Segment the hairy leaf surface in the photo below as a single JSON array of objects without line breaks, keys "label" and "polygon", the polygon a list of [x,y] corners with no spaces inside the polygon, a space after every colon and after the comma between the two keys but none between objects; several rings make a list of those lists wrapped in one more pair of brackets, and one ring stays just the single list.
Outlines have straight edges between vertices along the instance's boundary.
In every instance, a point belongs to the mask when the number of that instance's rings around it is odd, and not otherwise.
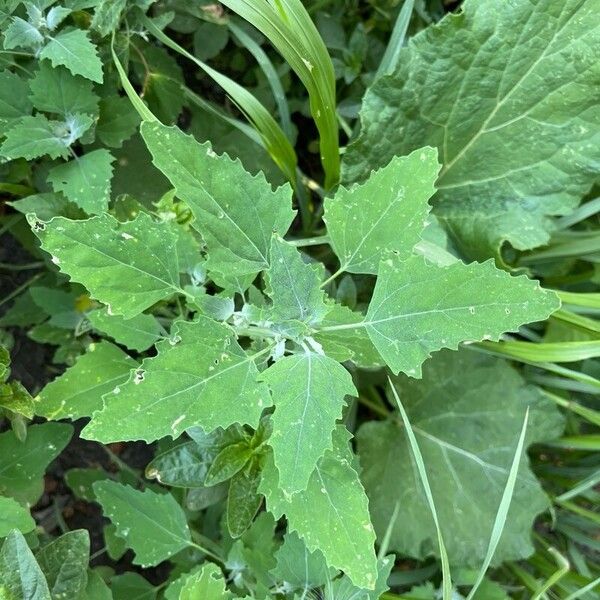
[{"label": "hairy leaf surface", "polygon": [[[424,460],[450,561],[458,565],[479,566],[486,553],[494,521],[514,454],[526,407],[531,407],[526,443],[553,438],[561,433],[562,419],[552,404],[534,387],[526,384],[516,371],[505,362],[464,349],[458,352],[444,351],[426,364],[422,382],[402,376],[393,380],[410,420]],[[365,423],[358,431],[358,445],[363,480],[369,496],[372,518],[379,536],[383,536],[397,504],[399,512],[390,539],[390,549],[419,558],[438,553],[436,532],[403,428],[393,421]],[[528,466],[526,453],[522,459],[507,522],[494,558],[495,563],[527,557],[533,550],[529,534],[534,517],[549,506],[548,500]]]},{"label": "hairy leaf surface", "polygon": [[598,0],[517,0],[499,3],[494,0],[466,0],[459,15],[451,15],[413,38],[401,54],[395,74],[377,79],[366,95],[361,113],[362,131],[356,143],[351,145],[344,157],[346,181],[364,180],[372,169],[386,164],[395,154],[405,154],[426,144],[438,147],[443,164],[434,209],[461,241],[464,249],[475,258],[487,256],[506,240],[521,250],[547,243],[550,226],[547,215],[565,214],[572,210],[597,177],[600,169],[600,30],[597,25]]}]

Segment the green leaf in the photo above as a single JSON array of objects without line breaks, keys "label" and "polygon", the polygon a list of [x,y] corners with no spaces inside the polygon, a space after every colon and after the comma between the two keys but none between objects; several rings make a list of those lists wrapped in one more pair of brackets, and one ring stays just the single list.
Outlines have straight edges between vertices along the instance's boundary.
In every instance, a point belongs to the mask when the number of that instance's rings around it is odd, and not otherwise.
[{"label": "green leaf", "polygon": [[32,105],[28,95],[28,86],[26,81],[8,70],[4,70],[0,72],[0,134],[3,135],[7,128],[11,126],[15,120],[30,114],[32,109]]},{"label": "green leaf", "polygon": [[0,432],[0,494],[11,497],[23,504],[34,505],[43,492],[43,475],[46,468],[60,453],[70,440],[73,430],[70,425],[59,423],[44,423],[29,426],[27,430],[27,438],[23,441],[18,440],[13,431]]},{"label": "green leaf", "polygon": [[253,454],[253,450],[250,446],[247,440],[225,446],[215,457],[207,472],[205,479],[205,484],[209,486],[215,485],[231,479],[237,473],[241,470]]},{"label": "green leaf", "polygon": [[226,520],[229,533],[233,538],[238,538],[249,528],[262,503],[262,496],[258,490],[261,479],[261,471],[258,457],[254,457],[248,464],[246,468],[236,473],[231,479],[228,494]]},{"label": "green leaf", "polygon": [[103,535],[108,556],[113,560],[117,561],[124,555],[127,550],[127,542],[117,535],[117,528],[113,523],[103,526]]},{"label": "green leaf", "polygon": [[205,239],[209,253],[208,268],[232,276],[258,273],[268,267],[270,246],[273,233],[285,234],[294,216],[291,206],[291,190],[288,184],[273,191],[262,174],[252,176],[246,172],[240,162],[231,160],[227,155],[216,155],[208,142],[201,144],[175,127],[166,127],[158,123],[144,122],[140,130],[153,157],[153,162],[169,179],[175,188],[177,196],[187,203],[195,217],[193,225]]},{"label": "green leaf", "polygon": [[3,599],[12,600],[51,600],[49,589],[44,576],[22,534],[14,529],[5,540],[0,551],[0,591]]},{"label": "green leaf", "polygon": [[96,498],[93,489],[93,483],[112,478],[110,473],[101,468],[73,468],[65,472],[64,476],[65,484],[69,487],[76,498],[89,502],[94,502]]},{"label": "green leaf", "polygon": [[120,575],[114,576],[111,580],[111,585],[110,589],[112,593],[113,600],[155,600],[159,590],[138,573],[132,572],[127,572]]},{"label": "green leaf", "polygon": [[187,578],[182,588],[178,600],[232,600],[233,596],[230,592],[226,590],[226,583],[221,569],[213,563],[205,563],[199,572],[193,574]]},{"label": "green leaf", "polygon": [[277,471],[272,459],[267,460],[263,470],[263,478],[259,490],[266,498],[267,508],[277,519],[286,514],[289,530],[297,532],[311,553],[318,550],[323,554],[328,565],[344,571],[356,586],[373,590],[376,583],[377,563],[373,547],[375,539],[375,534],[369,518],[367,498],[353,465],[353,459],[348,443],[350,435],[342,425],[334,431],[333,450],[328,450],[318,464],[309,481],[307,489],[290,496],[283,493],[279,488]]},{"label": "green leaf", "polygon": [[70,144],[75,140],[65,123],[59,121],[49,120],[43,115],[39,114],[35,116],[25,116],[18,120],[14,124],[6,133],[6,138],[0,148],[0,153],[8,159],[23,158],[30,160],[46,155],[54,159],[67,156]]},{"label": "green leaf", "polygon": [[71,598],[78,598],[87,585],[87,572],[90,544],[88,532],[80,529],[65,533],[45,546],[35,554],[40,567],[46,578],[52,599],[57,600]]},{"label": "green leaf", "polygon": [[434,352],[443,348],[456,349],[461,342],[486,339],[497,340],[503,332],[517,330],[522,324],[546,318],[560,306],[555,294],[541,289],[538,282],[529,280],[526,276],[513,277],[495,267],[493,262],[465,264],[458,262],[443,268],[428,264],[421,256],[414,256],[404,261],[390,260],[382,261],[376,285],[364,323],[371,340],[394,373],[403,372],[416,377],[420,376],[421,364]]},{"label": "green leaf", "polygon": [[[385,557],[378,559],[377,566],[377,580],[373,590],[366,590],[355,587],[348,576],[344,576],[335,580],[331,586],[326,588],[326,594],[324,600],[380,600],[385,591],[389,589],[387,582],[391,571],[394,566],[393,554]],[[331,589],[331,595],[328,594]]]},{"label": "green leaf", "polygon": [[36,50],[43,44],[44,39],[42,34],[33,25],[19,17],[14,17],[9,25],[4,32],[4,41],[3,45],[5,49],[24,48],[30,48]]},{"label": "green leaf", "polygon": [[62,30],[56,37],[52,37],[40,53],[40,58],[49,59],[54,67],[61,65],[66,67],[73,75],[79,75],[101,84],[103,80],[102,63],[97,53],[96,47],[90,40],[86,31],[80,29]]},{"label": "green leaf", "polygon": [[353,324],[360,324],[364,319],[364,315],[353,311],[347,307],[339,304],[334,304],[331,310],[324,318],[320,325],[324,329],[314,332],[314,338],[322,347],[326,355],[340,362],[351,360],[360,367],[370,368],[384,366],[384,362],[364,328],[360,327],[349,327]]},{"label": "green leaf", "polygon": [[96,128],[96,135],[101,140],[104,145],[114,148],[120,148],[125,140],[129,139],[135,132],[140,121],[139,115],[130,102],[127,97],[113,96],[108,96],[100,100],[99,111],[99,119]]},{"label": "green leaf", "polygon": [[[562,419],[552,404],[535,387],[526,385],[518,373],[505,362],[467,350],[456,352],[442,352],[424,366],[424,380],[418,381],[402,376],[394,381],[409,418],[428,472],[436,475],[428,477],[450,562],[456,565],[479,566],[486,554],[491,532],[514,454],[526,406],[531,408],[526,444],[555,437],[562,431]],[[374,525],[379,535],[384,536],[396,504],[399,512],[391,533],[389,548],[420,559],[437,553],[437,536],[418,476],[412,467],[410,450],[404,430],[395,421],[366,423],[358,431],[358,449]],[[533,550],[529,534],[534,517],[549,506],[548,499],[528,467],[526,454],[522,460],[507,520],[494,559],[495,563],[527,557]]]},{"label": "green leaf", "polygon": [[0,538],[5,537],[14,529],[16,529],[23,533],[27,533],[35,528],[36,524],[28,509],[22,506],[15,500],[9,497],[0,496]]},{"label": "green leaf", "polygon": [[160,327],[158,322],[152,315],[146,314],[140,314],[129,319],[125,319],[119,315],[109,315],[107,307],[92,311],[86,315],[88,320],[95,329],[111,337],[117,342],[124,345],[128,348],[140,352],[146,350],[154,344],[160,336]]},{"label": "green leaf", "polygon": [[33,418],[34,412],[34,400],[24,386],[18,381],[12,381],[8,383],[0,383],[0,407],[7,409],[18,415],[22,415],[29,419]]},{"label": "green leaf", "polygon": [[324,292],[320,287],[321,279],[316,265],[311,265],[304,262],[301,253],[292,245],[286,242],[278,236],[274,235],[271,244],[271,266],[266,272],[268,286],[267,291],[272,300],[272,307],[270,311],[270,319],[277,321],[297,320],[309,324],[319,323],[330,308],[324,301]]},{"label": "green leaf", "polygon": [[332,246],[340,261],[340,271],[376,274],[381,260],[393,255],[405,260],[410,256],[415,245],[419,242],[430,207],[426,201],[435,193],[434,185],[439,169],[436,149],[422,148],[405,157],[395,157],[386,166],[371,174],[365,183],[347,189],[340,187],[333,198],[326,198],[324,219]]},{"label": "green leaf", "polygon": [[115,159],[107,149],[98,149],[80,156],[74,157],[71,161],[58,165],[50,170],[47,179],[52,186],[55,192],[62,192],[69,200],[90,214],[98,214],[107,211],[110,198],[111,182],[113,169],[112,163]]},{"label": "green leaf", "polygon": [[281,358],[260,375],[260,379],[269,385],[276,408],[273,414],[273,433],[269,439],[269,444],[273,449],[274,462],[279,472],[279,486],[284,493],[291,494],[305,489],[318,461],[328,449],[332,449],[332,434],[335,429],[337,420],[341,418],[346,395],[357,395],[350,373],[336,361],[326,356],[310,352],[303,352]]},{"label": "green leaf", "polygon": [[91,24],[91,28],[97,31],[103,37],[115,31],[119,24],[120,18],[127,4],[127,0],[100,0],[95,8],[94,15]]},{"label": "green leaf", "polygon": [[76,113],[84,113],[94,115],[98,113],[98,97],[93,91],[93,83],[81,77],[72,75],[65,67],[52,67],[48,61],[42,61],[29,84],[31,91],[30,99],[34,106],[39,110],[58,114],[64,117]]},{"label": "green leaf", "polygon": [[[78,600],[114,600],[111,591],[106,584],[98,572],[98,571],[90,569],[88,572],[88,579],[86,587],[84,591]],[[127,600],[131,600],[130,596]]]},{"label": "green leaf", "polygon": [[600,31],[596,26],[598,6],[593,2],[544,0],[497,3],[493,0],[466,0],[459,15],[450,15],[414,38],[400,54],[395,74],[378,79],[366,93],[361,113],[362,133],[344,155],[345,181],[365,180],[373,168],[383,166],[395,155],[401,155],[428,144],[439,148],[442,165],[434,211],[460,240],[464,250],[474,257],[486,257],[506,240],[521,250],[545,244],[552,228],[548,215],[569,214],[596,179],[599,154],[596,92],[600,83],[599,58]]},{"label": "green leaf", "polygon": [[63,216],[72,219],[84,219],[86,216],[82,210],[71,203],[61,194],[50,193],[48,192],[28,196],[20,200],[11,202],[10,205],[22,214],[35,213],[38,218],[43,221],[48,221],[56,216]]},{"label": "green leaf", "polygon": [[157,565],[191,544],[191,537],[183,510],[171,494],[159,494],[149,489],[138,491],[131,487],[107,480],[94,483],[94,491],[105,513],[117,528],[117,533],[135,553],[134,563],[146,568]]},{"label": "green leaf", "polygon": [[279,582],[285,582],[286,588],[295,591],[299,591],[309,597],[306,593],[310,589],[322,586],[335,576],[335,571],[328,567],[323,556],[318,550],[310,552],[304,543],[295,532],[285,534],[283,543],[278,549],[275,554],[277,565],[271,572],[272,576]]},{"label": "green leaf", "polygon": [[247,354],[238,344],[230,327],[202,316],[193,322],[179,322],[175,325],[172,338],[157,343],[157,356],[145,359],[126,384],[121,385],[118,392],[106,395],[104,408],[95,414],[82,433],[86,438],[105,442],[142,439],[152,441],[170,434],[174,439],[190,426],[199,425],[206,430],[228,426],[234,423],[245,423],[256,426],[262,412],[271,402],[266,385],[255,381],[258,372],[252,356]]},{"label": "green leaf", "polygon": [[176,251],[177,238],[176,231],[169,223],[156,223],[149,214],[139,213],[135,219],[121,223],[107,213],[84,221],[73,221],[59,216],[48,222],[41,222],[30,216],[30,223],[34,232],[41,240],[43,249],[53,256],[53,262],[74,281],[82,283],[94,297],[108,305],[110,312],[128,318],[134,317],[150,306],[176,292],[180,292],[178,259]]},{"label": "green leaf", "polygon": [[55,420],[67,418],[72,420],[91,416],[93,412],[101,408],[103,395],[114,390],[127,381],[131,370],[139,364],[116,346],[105,341],[91,345],[86,353],[80,356],[75,364],[54,380],[45,386],[36,399],[36,414]]}]

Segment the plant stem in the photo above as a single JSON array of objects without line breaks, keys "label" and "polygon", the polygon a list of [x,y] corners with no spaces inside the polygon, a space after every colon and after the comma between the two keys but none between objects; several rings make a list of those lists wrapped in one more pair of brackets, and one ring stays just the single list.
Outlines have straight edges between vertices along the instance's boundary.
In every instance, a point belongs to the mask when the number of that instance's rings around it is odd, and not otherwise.
[{"label": "plant stem", "polygon": [[34,269],[43,267],[46,264],[42,261],[38,261],[30,263],[22,264],[18,264],[16,265],[8,263],[0,263],[0,269],[3,269],[13,271],[17,271]]},{"label": "plant stem", "polygon": [[322,283],[321,283],[320,287],[323,288],[326,286],[344,272],[344,269],[340,268]]},{"label": "plant stem", "polygon": [[44,273],[38,273],[33,276],[2,299],[0,301],[0,306],[1,306],[19,294],[30,285],[35,281],[41,277]]}]

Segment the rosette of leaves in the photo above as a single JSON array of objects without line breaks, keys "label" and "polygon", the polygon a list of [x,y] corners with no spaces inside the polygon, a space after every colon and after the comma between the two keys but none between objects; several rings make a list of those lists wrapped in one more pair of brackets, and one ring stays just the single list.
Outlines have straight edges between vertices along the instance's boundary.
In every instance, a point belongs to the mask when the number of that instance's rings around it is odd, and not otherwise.
[{"label": "rosette of leaves", "polygon": [[[93,301],[104,306],[99,327],[120,344],[133,329],[157,340],[155,350],[138,361],[107,341],[95,346],[40,394],[38,413],[54,419],[91,416],[82,436],[102,442],[175,439],[200,427],[206,434],[151,464],[148,473],[170,485],[197,489],[198,503],[228,494],[229,532],[235,538],[242,536],[262,504],[277,519],[286,518],[288,531],[299,537],[308,552],[322,555],[326,568],[344,572],[350,585],[375,590],[381,569],[374,551],[376,536],[345,421],[346,409],[362,392],[364,368],[419,378],[430,354],[478,340],[498,340],[503,333],[517,330],[522,324],[543,319],[559,307],[557,297],[523,275],[513,277],[490,262],[440,264],[422,254],[421,239],[440,166],[434,149],[426,147],[390,161],[360,185],[340,189],[324,202],[327,236],[316,242],[328,245],[333,252],[305,253],[303,240],[285,240],[294,217],[291,187],[272,188],[261,174],[252,177],[238,162],[170,126],[144,121],[140,131],[155,165],[173,185],[174,195],[188,207],[194,219],[185,226],[141,211],[132,219],[117,219],[112,208],[89,218],[41,218],[32,211],[27,220],[53,264],[73,281],[85,287]],[[194,544],[182,510],[166,498],[101,481],[93,487],[118,531],[144,564],[155,564]],[[335,301],[335,281],[342,275],[369,291],[366,306],[354,310]],[[151,545],[137,529],[132,511],[152,519],[152,510],[169,514],[173,522],[154,533],[161,541]],[[531,493],[538,500],[514,522],[528,522],[545,507],[542,493],[524,464],[523,475],[531,489],[524,492],[523,505]],[[157,331],[147,317],[166,305],[180,307]],[[529,551],[522,532],[511,531],[513,555]],[[489,458],[497,472],[506,472],[507,453]],[[483,517],[480,538],[488,539],[494,514]],[[210,431],[238,431],[216,444]],[[494,429],[493,419],[479,416],[483,431]],[[369,427],[364,425],[360,438],[368,453]],[[424,530],[414,534],[424,544],[431,532]],[[467,400],[465,411],[478,411],[476,404]],[[482,464],[476,459],[464,469],[478,469]],[[473,561],[482,547],[474,543]],[[421,503],[416,495],[404,502]],[[406,550],[403,540],[393,544]]]}]

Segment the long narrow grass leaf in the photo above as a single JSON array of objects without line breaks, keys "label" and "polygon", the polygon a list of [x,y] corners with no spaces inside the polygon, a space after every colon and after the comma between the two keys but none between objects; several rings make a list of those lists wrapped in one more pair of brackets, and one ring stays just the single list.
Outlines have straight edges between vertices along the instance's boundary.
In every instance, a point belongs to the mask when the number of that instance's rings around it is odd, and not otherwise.
[{"label": "long narrow grass leaf", "polygon": [[290,182],[295,188],[297,179],[296,169],[297,159],[294,149],[281,128],[267,109],[247,90],[228,77],[220,73],[194,56],[160,30],[150,19],[144,16],[142,20],[149,33],[168,47],[192,61],[219,85],[224,89],[241,111],[256,129],[261,137],[267,151]]},{"label": "long narrow grass leaf", "polygon": [[574,362],[600,356],[600,341],[587,341],[544,343],[535,343],[519,341],[505,341],[497,343],[491,342],[482,342],[477,344],[478,346],[491,349],[500,354],[518,360],[522,359],[535,362]]},{"label": "long narrow grass leaf", "polygon": [[557,569],[538,589],[532,597],[531,600],[538,600],[544,596],[548,590],[552,587],[563,577],[569,572],[570,568],[569,562],[566,557],[565,557],[553,547],[549,547],[548,552],[552,554],[556,561]]},{"label": "long narrow grass leaf", "polygon": [[582,597],[589,592],[593,591],[596,587],[600,586],[600,577],[598,577],[582,588],[576,591],[563,599],[566,600],[576,600]]},{"label": "long narrow grass leaf", "polygon": [[419,475],[434,522],[437,534],[442,568],[442,584],[443,600],[451,600],[452,596],[452,585],[448,557],[444,542],[440,524],[425,466],[422,455],[407,414],[403,406],[399,396],[389,376],[388,381],[390,386],[403,421],[411,450],[416,463]]},{"label": "long narrow grass leaf", "polygon": [[293,141],[293,134],[289,108],[286,96],[279,76],[273,64],[259,44],[250,36],[234,23],[230,21],[228,27],[235,37],[254,57],[261,68],[269,84],[278,109],[280,123],[283,130],[290,141]]},{"label": "long narrow grass leaf", "polygon": [[494,522],[487,551],[482,565],[479,571],[474,584],[467,597],[467,600],[472,600],[477,590],[481,584],[490,565],[501,537],[507,518],[517,479],[519,466],[523,453],[529,415],[529,408],[527,408],[517,445],[507,480],[499,506]]},{"label": "long narrow grass leaf", "polygon": [[320,153],[325,175],[325,186],[328,190],[338,183],[340,172],[340,159],[336,110],[335,76],[332,62],[325,45],[308,13],[300,0],[223,0],[223,4],[241,16],[263,33],[280,53],[300,79],[308,91],[311,112],[320,136]]},{"label": "long narrow grass leaf", "polygon": [[415,0],[405,0],[396,20],[387,46],[375,76],[376,78],[393,73],[397,66],[401,49],[404,45],[406,34],[414,8]]}]

